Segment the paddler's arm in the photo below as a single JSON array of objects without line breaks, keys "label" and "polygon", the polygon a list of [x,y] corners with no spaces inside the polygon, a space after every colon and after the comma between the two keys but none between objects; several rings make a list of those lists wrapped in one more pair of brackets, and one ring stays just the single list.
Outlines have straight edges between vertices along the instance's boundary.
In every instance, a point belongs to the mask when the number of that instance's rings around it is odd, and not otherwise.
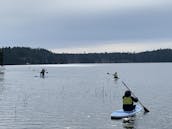
[{"label": "paddler's arm", "polygon": [[138,98],[132,97],[132,99],[134,102],[138,102]]}]

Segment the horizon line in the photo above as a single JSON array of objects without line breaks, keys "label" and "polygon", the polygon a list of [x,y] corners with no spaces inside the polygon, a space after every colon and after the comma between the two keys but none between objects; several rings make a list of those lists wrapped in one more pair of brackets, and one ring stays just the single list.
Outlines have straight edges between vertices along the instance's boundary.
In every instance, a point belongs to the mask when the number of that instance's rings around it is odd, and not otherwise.
[{"label": "horizon line", "polygon": [[148,52],[162,50],[172,50],[172,48],[167,47],[165,48],[158,48],[146,50],[138,51],[109,51],[95,52],[97,51],[93,52],[85,52],[87,51],[79,52],[55,52],[50,49],[38,47],[34,47],[24,46],[17,46],[9,47],[11,46],[7,46],[3,47],[0,47],[0,49],[5,48],[24,48],[37,49],[41,49],[48,50],[48,51],[53,53],[56,54],[97,54],[101,53],[99,54],[104,53],[137,53]]}]

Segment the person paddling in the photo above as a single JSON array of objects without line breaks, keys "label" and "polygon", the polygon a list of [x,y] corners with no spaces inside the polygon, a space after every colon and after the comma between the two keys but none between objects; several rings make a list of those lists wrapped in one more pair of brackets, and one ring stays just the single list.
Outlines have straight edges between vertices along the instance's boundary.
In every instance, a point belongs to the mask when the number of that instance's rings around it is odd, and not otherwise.
[{"label": "person paddling", "polygon": [[45,75],[45,69],[42,69],[40,73],[40,74],[43,78]]},{"label": "person paddling", "polygon": [[125,93],[123,97],[123,110],[126,111],[131,111],[135,109],[136,105],[134,105],[134,102],[138,102],[138,98],[136,98],[132,96],[131,97],[131,92],[132,91],[129,90],[125,91]]},{"label": "person paddling", "polygon": [[113,75],[114,75],[114,78],[118,79],[118,75],[116,71]]}]

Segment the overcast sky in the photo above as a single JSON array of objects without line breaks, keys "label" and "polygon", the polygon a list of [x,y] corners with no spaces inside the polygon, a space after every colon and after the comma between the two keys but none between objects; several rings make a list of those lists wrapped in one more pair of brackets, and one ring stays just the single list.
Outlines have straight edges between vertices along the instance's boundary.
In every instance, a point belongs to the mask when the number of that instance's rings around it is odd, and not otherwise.
[{"label": "overcast sky", "polygon": [[0,0],[0,46],[24,46],[36,48],[45,48],[57,52],[104,52],[129,51],[133,52],[163,48],[172,48],[172,0]]}]

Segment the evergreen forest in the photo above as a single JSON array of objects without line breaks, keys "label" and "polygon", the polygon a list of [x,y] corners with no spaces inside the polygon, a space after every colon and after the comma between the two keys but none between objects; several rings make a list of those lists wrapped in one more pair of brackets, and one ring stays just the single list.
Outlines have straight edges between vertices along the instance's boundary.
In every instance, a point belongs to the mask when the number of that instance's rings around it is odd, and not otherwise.
[{"label": "evergreen forest", "polygon": [[48,50],[40,48],[32,49],[34,48],[24,47],[6,47],[0,49],[0,64],[3,65],[14,65],[33,64],[60,64],[79,63],[127,63],[136,62],[134,63],[143,62],[172,62],[172,49],[162,49],[150,51],[141,52],[137,53],[122,52],[106,53],[108,52],[102,53],[88,53],[76,54],[58,53],[54,53]]}]

